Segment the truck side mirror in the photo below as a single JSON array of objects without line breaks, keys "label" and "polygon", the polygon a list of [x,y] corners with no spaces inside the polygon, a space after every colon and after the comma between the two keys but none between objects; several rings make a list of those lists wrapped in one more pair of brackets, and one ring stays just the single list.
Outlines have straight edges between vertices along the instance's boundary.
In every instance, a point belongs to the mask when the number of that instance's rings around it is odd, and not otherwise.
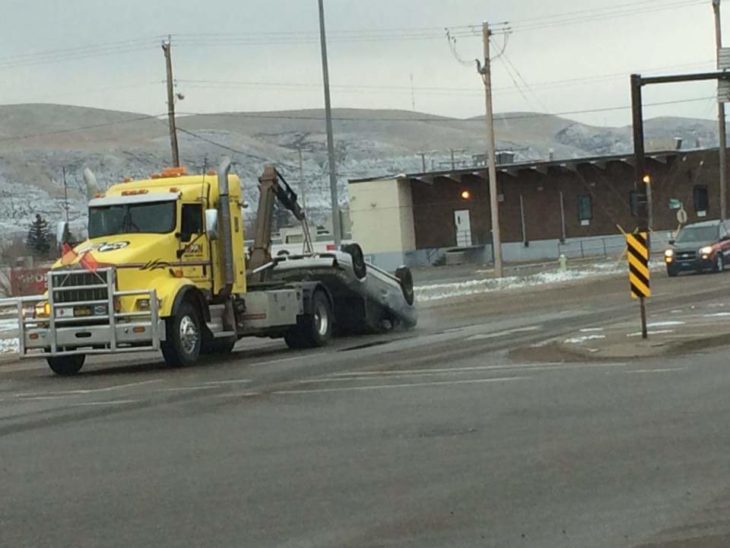
[{"label": "truck side mirror", "polygon": [[218,240],[218,209],[206,209],[205,211],[206,231],[210,240]]},{"label": "truck side mirror", "polygon": [[668,242],[669,245],[673,245],[675,244],[675,240],[673,239],[669,239]]}]

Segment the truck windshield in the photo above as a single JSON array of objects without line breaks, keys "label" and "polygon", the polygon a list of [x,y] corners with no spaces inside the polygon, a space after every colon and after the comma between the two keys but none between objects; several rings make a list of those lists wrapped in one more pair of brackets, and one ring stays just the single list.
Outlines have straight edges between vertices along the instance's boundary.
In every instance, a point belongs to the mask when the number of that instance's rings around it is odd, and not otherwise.
[{"label": "truck windshield", "polygon": [[683,229],[679,234],[676,240],[677,243],[692,243],[713,242],[718,239],[719,232],[717,226],[706,226],[704,227],[692,227]]},{"label": "truck windshield", "polygon": [[89,237],[93,238],[118,234],[137,233],[169,233],[175,228],[175,212],[176,202],[171,201],[167,202],[134,204],[124,204],[89,208]]}]

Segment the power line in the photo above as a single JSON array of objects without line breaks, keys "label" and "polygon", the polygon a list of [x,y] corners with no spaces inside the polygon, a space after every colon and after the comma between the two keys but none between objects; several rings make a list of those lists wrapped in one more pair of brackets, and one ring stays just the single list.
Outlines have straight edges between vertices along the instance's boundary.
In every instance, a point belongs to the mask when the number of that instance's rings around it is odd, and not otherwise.
[{"label": "power line", "polygon": [[[379,117],[333,116],[333,120],[338,121],[390,122],[435,123],[457,124],[462,123],[482,123],[481,118],[459,119],[442,117],[435,115],[431,117]],[[623,110],[630,110],[630,105],[616,106],[548,113],[530,113],[510,115],[495,115],[503,120],[509,120],[539,118],[547,116],[559,116]],[[252,119],[266,119],[316,121],[322,121],[322,115],[305,115],[279,114],[267,112],[253,112],[247,113],[240,112],[231,114],[231,116]],[[648,103],[644,103],[644,107],[661,106],[709,100],[710,96]],[[198,116],[217,116],[221,113],[202,113],[186,112],[185,115]]]},{"label": "power line", "polygon": [[[168,114],[162,113],[154,115],[144,115],[117,121],[17,136],[1,137],[0,142],[9,142],[76,132],[132,123],[143,121],[154,121],[165,123],[160,119]],[[433,117],[375,117],[333,116],[333,121],[386,122],[466,124],[482,123],[480,118],[462,119],[445,118],[434,115]],[[499,120],[510,120],[539,118],[547,116],[560,116],[624,110],[631,109],[629,105],[606,107],[549,113],[531,113],[508,115],[495,115]],[[232,116],[251,119],[267,119],[313,121],[321,121],[323,116],[300,116],[262,112],[258,113],[241,113],[232,113]],[[193,137],[238,154],[250,154],[245,152],[212,140],[178,126],[178,130]],[[694,98],[646,103],[645,107],[659,106],[711,100],[715,97],[706,96]],[[218,113],[199,113],[185,112],[184,115],[204,117],[221,115]]]},{"label": "power line", "polygon": [[177,131],[183,133],[201,141],[206,142],[213,145],[225,150],[238,154],[245,155],[251,155],[245,152],[223,144],[198,134],[192,131],[182,128],[178,126]]},{"label": "power line", "polygon": [[[321,83],[307,82],[221,80],[204,79],[176,79],[176,81],[188,87],[205,89],[210,88],[226,89],[257,88],[276,89],[299,92],[304,89],[311,89],[319,92],[321,88]],[[533,83],[530,87],[533,93],[550,89],[561,87],[604,82],[608,80],[626,79],[629,72],[643,73],[651,73],[673,69],[707,67],[714,66],[715,61],[709,59],[702,62],[657,67],[645,69],[634,69],[623,72],[547,81]],[[331,84],[332,88],[348,93],[399,92],[411,94],[412,89],[427,94],[444,94],[451,95],[455,93],[482,95],[482,90],[462,87],[440,86],[381,85],[367,84]],[[494,87],[494,93],[502,93],[513,92],[520,86],[516,85],[509,86]]]},{"label": "power line", "polygon": [[110,122],[57,130],[19,136],[5,137],[0,138],[0,142],[16,141],[61,134],[74,133],[80,131],[88,130],[106,127],[137,122],[147,120],[159,120],[160,115],[165,117],[166,113],[155,115],[142,115],[132,118]]}]

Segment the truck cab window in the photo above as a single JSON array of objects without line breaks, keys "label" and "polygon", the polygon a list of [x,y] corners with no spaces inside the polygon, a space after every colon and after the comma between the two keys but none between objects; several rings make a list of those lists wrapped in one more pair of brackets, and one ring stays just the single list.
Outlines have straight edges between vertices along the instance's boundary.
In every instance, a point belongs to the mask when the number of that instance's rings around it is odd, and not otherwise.
[{"label": "truck cab window", "polygon": [[161,202],[159,203],[127,204],[95,207],[89,208],[89,237],[93,238],[120,234],[141,233],[157,233],[162,234],[171,232],[175,226],[175,202]]},{"label": "truck cab window", "polygon": [[202,209],[200,204],[182,204],[181,221],[181,238],[185,241],[189,241],[193,235],[197,235],[202,233]]}]

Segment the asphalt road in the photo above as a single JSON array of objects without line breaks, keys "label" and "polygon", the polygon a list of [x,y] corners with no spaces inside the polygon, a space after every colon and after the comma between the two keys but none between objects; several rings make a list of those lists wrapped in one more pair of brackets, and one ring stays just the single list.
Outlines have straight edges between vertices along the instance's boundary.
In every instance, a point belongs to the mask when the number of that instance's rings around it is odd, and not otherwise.
[{"label": "asphalt road", "polygon": [[[424,309],[419,329],[409,332],[339,340],[327,349],[291,353],[279,342],[247,343],[234,355],[182,370],[166,370],[157,357],[95,358],[77,379],[54,378],[41,363],[0,364],[0,546],[249,546],[253,547],[488,546],[730,546],[730,380],[726,348],[660,359],[589,363],[556,361],[522,362],[509,358],[513,348],[533,345],[581,326],[593,326],[637,314],[623,278],[601,279],[564,286],[471,297]],[[656,279],[649,317],[661,318],[674,308],[711,306],[730,309],[730,273],[723,275]]]}]

